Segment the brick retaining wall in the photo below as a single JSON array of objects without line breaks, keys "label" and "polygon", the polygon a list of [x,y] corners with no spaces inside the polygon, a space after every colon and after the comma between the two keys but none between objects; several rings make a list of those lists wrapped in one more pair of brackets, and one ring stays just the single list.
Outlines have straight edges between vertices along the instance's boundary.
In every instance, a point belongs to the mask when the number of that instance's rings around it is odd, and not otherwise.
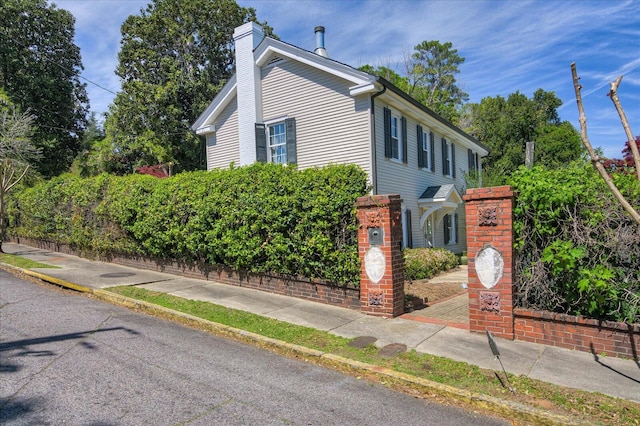
[{"label": "brick retaining wall", "polygon": [[536,311],[520,308],[514,309],[515,337],[519,340],[593,353],[599,355],[605,353],[609,356],[631,358],[638,361],[640,348],[640,324],[632,325],[609,321],[601,321],[582,317],[543,311]]},{"label": "brick retaining wall", "polygon": [[[142,256],[109,255],[97,257],[99,260],[131,267],[167,273],[191,278],[208,280],[231,285],[274,293],[357,310],[360,310],[360,290],[356,288],[336,285],[306,278],[259,274],[234,270],[226,266],[192,262],[180,262],[168,259],[158,259]],[[36,240],[21,237],[11,239],[20,244],[82,257],[86,257],[87,253],[78,252],[66,244],[60,244],[52,241]]]}]

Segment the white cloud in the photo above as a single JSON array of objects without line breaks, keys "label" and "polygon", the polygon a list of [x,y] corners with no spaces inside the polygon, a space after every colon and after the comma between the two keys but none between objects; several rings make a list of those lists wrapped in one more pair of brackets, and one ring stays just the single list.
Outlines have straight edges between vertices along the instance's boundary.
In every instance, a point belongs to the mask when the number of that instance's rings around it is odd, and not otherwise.
[{"label": "white cloud", "polygon": [[[640,1],[516,0],[498,1],[492,0],[366,1],[312,0],[297,1],[239,0],[240,5],[255,8],[259,20],[266,20],[283,40],[309,50],[315,48],[314,27],[322,24],[326,29],[326,48],[333,59],[352,65],[402,63],[403,54],[424,40],[451,41],[460,55],[466,58],[457,79],[476,103],[486,96],[506,95],[519,91],[530,97],[537,88],[555,92],[565,103],[560,110],[561,117],[578,126],[570,62],[576,62],[583,87],[583,96],[593,144],[617,151],[619,120],[609,112],[613,107],[606,95],[610,81],[624,74],[620,95],[635,130],[640,131]],[[113,91],[119,90],[120,84],[114,73],[117,63],[121,24],[129,14],[138,14],[148,3],[142,0],[58,0],[58,7],[70,10],[76,17],[76,41],[80,46],[85,69],[84,76]],[[106,112],[113,95],[89,84],[92,109]]]}]

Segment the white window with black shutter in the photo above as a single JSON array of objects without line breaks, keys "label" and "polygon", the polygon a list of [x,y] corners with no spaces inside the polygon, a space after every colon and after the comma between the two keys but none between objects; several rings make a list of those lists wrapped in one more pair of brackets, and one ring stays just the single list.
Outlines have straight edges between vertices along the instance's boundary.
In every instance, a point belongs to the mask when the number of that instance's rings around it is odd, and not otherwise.
[{"label": "white window with black shutter", "polygon": [[451,214],[446,214],[443,219],[444,241],[445,245],[450,244],[456,244],[458,241],[458,234],[457,230],[458,226],[458,216],[456,212]]},{"label": "white window with black shutter", "polygon": [[407,121],[405,117],[402,117],[396,114],[390,109],[385,107],[383,110],[384,114],[385,158],[394,159],[406,163],[408,162],[407,153]]},{"label": "white window with black shutter", "polygon": [[434,136],[433,132],[427,132],[421,125],[417,125],[417,145],[418,163],[418,167],[432,171],[434,171],[435,158],[434,155]]},{"label": "white window with black shutter", "polygon": [[287,118],[287,119],[264,123],[256,123],[256,160],[259,162],[270,162],[278,164],[297,164],[297,158],[296,122],[294,118]]},{"label": "white window with black shutter", "polygon": [[456,177],[455,168],[456,168],[455,161],[455,147],[453,143],[448,141],[444,136],[441,140],[442,157],[443,167],[443,175],[448,177],[455,178]]},{"label": "white window with black shutter", "polygon": [[405,209],[403,213],[402,224],[403,233],[403,237],[402,248],[413,248],[412,231],[412,219],[411,210]]},{"label": "white window with black shutter", "polygon": [[473,150],[469,149],[468,150],[468,168],[469,172],[475,172],[479,171],[479,158],[478,154],[473,152]]}]

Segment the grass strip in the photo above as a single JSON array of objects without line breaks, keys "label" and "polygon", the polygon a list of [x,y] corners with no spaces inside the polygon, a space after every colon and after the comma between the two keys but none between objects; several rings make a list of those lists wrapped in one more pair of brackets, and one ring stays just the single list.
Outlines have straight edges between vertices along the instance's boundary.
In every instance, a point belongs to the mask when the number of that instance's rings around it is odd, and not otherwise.
[{"label": "grass strip", "polygon": [[59,267],[42,263],[35,261],[22,257],[11,254],[5,253],[0,253],[0,263],[3,263],[24,269],[43,268],[50,268],[59,269]]},{"label": "grass strip", "polygon": [[[640,404],[600,394],[566,388],[523,376],[510,375],[509,379],[516,390],[514,395],[504,387],[494,371],[433,355],[418,353],[414,350],[389,358],[378,356],[378,350],[373,344],[361,349],[348,346],[351,339],[344,338],[322,331],[307,327],[295,325],[247,312],[224,307],[206,302],[191,300],[134,287],[110,287],[109,291],[131,298],[148,302],[217,323],[259,334],[263,336],[341,356],[353,360],[383,367],[396,371],[468,391],[478,393],[540,408],[556,414],[570,417],[581,423],[639,425],[640,421]],[[396,387],[400,385],[388,384]]]}]

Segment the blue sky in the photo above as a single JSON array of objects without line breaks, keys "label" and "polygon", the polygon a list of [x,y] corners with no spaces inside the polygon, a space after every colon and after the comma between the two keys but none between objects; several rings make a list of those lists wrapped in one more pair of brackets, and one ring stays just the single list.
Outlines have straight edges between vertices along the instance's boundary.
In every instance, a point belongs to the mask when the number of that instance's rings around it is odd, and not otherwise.
[{"label": "blue sky", "polygon": [[[465,61],[457,78],[460,86],[469,93],[471,102],[479,102],[483,97],[506,96],[518,90],[529,97],[539,88],[556,93],[565,103],[559,110],[562,120],[569,120],[579,131],[578,114],[570,67],[571,62],[576,62],[581,81],[589,138],[594,146],[602,147],[606,156],[620,158],[626,137],[616,110],[607,95],[610,82],[624,74],[619,94],[634,135],[640,135],[640,0],[531,0],[428,0],[370,0],[366,1],[346,0],[239,0],[242,6],[255,8],[259,20],[268,22],[283,41],[311,50],[315,47],[314,27],[321,24],[326,28],[325,45],[331,58],[356,67],[366,64],[401,67],[403,57],[424,40],[450,41]],[[56,5],[73,13],[76,18],[76,43],[80,48],[85,69],[82,76],[114,92],[120,91],[120,82],[114,73],[120,44],[120,26],[129,14],[136,14],[148,4],[147,0],[57,0]],[[92,84],[87,85],[92,111],[104,113],[113,99],[113,94]]]}]

